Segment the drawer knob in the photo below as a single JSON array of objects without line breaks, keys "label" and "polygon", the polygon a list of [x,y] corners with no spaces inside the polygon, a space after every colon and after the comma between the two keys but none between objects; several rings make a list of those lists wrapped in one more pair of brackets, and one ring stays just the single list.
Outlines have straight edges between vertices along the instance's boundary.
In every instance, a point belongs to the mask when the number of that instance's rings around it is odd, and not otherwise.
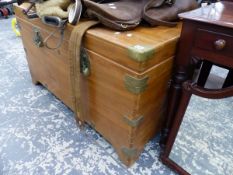
[{"label": "drawer knob", "polygon": [[215,49],[220,51],[220,50],[224,49],[226,45],[226,41],[222,39],[218,39],[220,40],[215,41],[214,46],[215,44]]}]

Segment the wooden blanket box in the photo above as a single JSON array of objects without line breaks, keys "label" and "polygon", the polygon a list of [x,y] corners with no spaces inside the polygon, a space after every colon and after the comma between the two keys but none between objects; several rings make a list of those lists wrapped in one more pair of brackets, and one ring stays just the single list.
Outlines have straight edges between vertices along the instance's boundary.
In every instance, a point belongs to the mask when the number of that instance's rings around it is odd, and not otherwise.
[{"label": "wooden blanket box", "polygon": [[[89,124],[107,140],[112,144],[123,163],[128,166],[133,164],[138,158],[146,143],[160,131],[164,112],[168,84],[171,74],[176,45],[180,35],[181,27],[181,23],[176,27],[139,27],[132,31],[122,32],[110,30],[102,26],[98,26],[88,30],[84,38],[84,44],[90,64],[91,73],[89,77],[81,80],[82,92],[84,107],[85,121]],[[55,50],[51,50],[45,47],[39,47],[33,43],[33,38],[38,35],[44,39],[57,28],[45,25],[38,19],[28,19],[22,12],[22,8],[26,6],[24,3],[22,6],[15,6],[15,14],[20,27],[23,43],[33,83],[40,83],[43,85],[72,110],[73,110],[70,76],[70,68],[68,56],[68,43],[70,34],[74,27],[70,24],[65,28],[64,40],[60,48]],[[59,31],[48,41],[48,45],[56,45],[60,38]]]}]

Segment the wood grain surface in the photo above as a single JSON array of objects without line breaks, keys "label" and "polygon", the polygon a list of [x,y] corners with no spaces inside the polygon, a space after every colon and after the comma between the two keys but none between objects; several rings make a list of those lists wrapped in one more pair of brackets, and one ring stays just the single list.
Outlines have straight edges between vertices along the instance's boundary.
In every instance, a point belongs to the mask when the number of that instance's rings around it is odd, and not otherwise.
[{"label": "wood grain surface", "polygon": [[[90,61],[91,73],[89,77],[81,77],[82,102],[84,105],[85,120],[111,143],[118,154],[120,159],[128,166],[135,162],[143,149],[145,144],[160,130],[165,108],[168,84],[171,74],[176,45],[180,33],[181,23],[176,28],[163,27],[156,27],[152,28],[144,27],[140,27],[135,30],[126,32],[119,32],[100,27],[98,27],[88,30],[84,40],[84,46],[87,50]],[[16,16],[21,28],[22,38],[26,53],[32,78],[35,83],[39,82],[49,89],[52,93],[64,102],[68,106],[73,109],[70,79],[70,69],[68,57],[68,42],[73,26],[68,25],[65,31],[65,36],[61,47],[56,50],[50,50],[44,47],[39,48],[34,45],[33,40],[33,27],[39,28],[43,39],[56,29],[48,26],[41,23],[39,19],[27,19],[21,11],[25,6],[15,7]],[[143,46],[148,46],[153,49],[154,53],[148,60],[140,62],[132,59],[129,54],[129,48],[136,45]],[[137,94],[131,92],[126,88],[125,81],[125,76],[128,76],[140,79],[147,77],[148,79],[145,91]],[[143,116],[142,121],[135,127],[129,125],[124,119],[135,120]],[[48,45],[55,46],[61,36],[57,33],[48,41]],[[123,148],[136,151],[133,156],[128,156],[123,152]]]}]

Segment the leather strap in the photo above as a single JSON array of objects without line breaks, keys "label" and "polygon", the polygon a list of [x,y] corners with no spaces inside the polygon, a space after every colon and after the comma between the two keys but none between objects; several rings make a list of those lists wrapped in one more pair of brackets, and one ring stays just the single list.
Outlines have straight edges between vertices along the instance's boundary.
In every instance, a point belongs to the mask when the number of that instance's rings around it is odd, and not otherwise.
[{"label": "leather strap", "polygon": [[90,28],[99,23],[96,21],[87,21],[85,22],[79,23],[72,31],[69,42],[69,52],[70,68],[70,72],[72,96],[74,107],[74,111],[76,120],[80,127],[82,127],[84,123],[85,119],[83,114],[83,110],[81,100],[81,93],[80,78],[81,74],[80,67],[80,52],[82,43],[82,39],[86,31]]}]

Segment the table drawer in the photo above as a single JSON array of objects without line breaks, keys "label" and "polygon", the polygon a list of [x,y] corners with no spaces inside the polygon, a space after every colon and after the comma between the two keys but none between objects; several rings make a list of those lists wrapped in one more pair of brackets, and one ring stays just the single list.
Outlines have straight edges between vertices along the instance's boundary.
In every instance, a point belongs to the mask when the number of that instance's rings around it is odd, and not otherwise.
[{"label": "table drawer", "polygon": [[201,49],[213,52],[217,54],[219,54],[230,57],[233,57],[233,36],[222,33],[219,33],[205,30],[201,29],[198,29],[196,33],[194,44],[195,47]]}]

